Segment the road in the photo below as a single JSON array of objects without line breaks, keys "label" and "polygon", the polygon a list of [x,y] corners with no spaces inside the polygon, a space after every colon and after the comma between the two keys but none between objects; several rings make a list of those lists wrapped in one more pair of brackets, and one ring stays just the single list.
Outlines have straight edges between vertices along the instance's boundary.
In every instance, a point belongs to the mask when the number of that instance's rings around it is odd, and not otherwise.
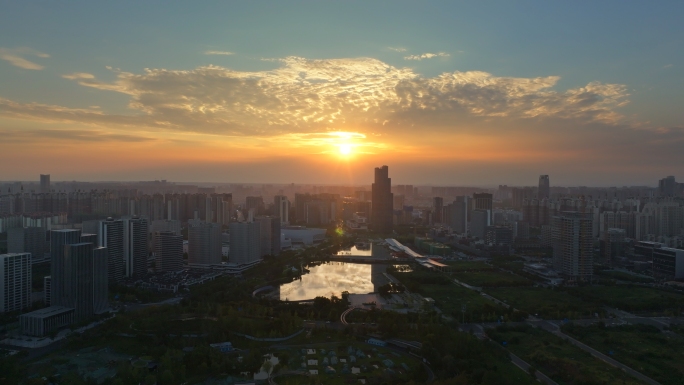
[{"label": "road", "polygon": [[[460,326],[462,330],[468,332],[472,332],[478,338],[482,340],[489,340],[491,341],[484,331],[484,327],[495,327],[497,324],[491,324],[487,325],[483,324],[465,324]],[[512,363],[525,372],[529,373],[530,365],[519,357],[515,355],[509,351],[510,358]],[[535,377],[542,383],[549,385],[559,385],[543,373],[537,370],[535,372]]]},{"label": "road", "polygon": [[[529,373],[530,365],[520,358],[512,353],[509,352],[510,357],[512,363],[524,371]],[[535,369],[535,376],[537,380],[545,384],[550,385],[558,385],[557,383],[541,372]]]},{"label": "road", "polygon": [[534,324],[570,342],[581,349],[591,354],[595,357],[611,365],[624,371],[634,377],[648,384],[655,385],[660,385],[660,383],[625,365],[615,360],[593,348],[561,332],[559,326],[551,322],[545,321],[540,321],[538,322],[534,322]]}]

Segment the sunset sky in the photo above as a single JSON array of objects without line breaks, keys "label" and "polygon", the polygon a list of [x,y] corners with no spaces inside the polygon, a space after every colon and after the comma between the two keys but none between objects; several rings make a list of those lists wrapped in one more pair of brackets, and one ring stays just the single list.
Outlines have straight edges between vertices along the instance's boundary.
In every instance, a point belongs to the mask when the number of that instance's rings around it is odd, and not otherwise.
[{"label": "sunset sky", "polygon": [[370,183],[373,167],[388,164],[393,183],[448,185],[534,185],[539,174],[550,174],[552,185],[655,185],[665,175],[684,177],[684,1],[473,1],[217,2],[115,1],[0,1],[0,180],[36,180],[39,173],[52,173],[52,180],[140,180],[163,179],[189,182]]}]

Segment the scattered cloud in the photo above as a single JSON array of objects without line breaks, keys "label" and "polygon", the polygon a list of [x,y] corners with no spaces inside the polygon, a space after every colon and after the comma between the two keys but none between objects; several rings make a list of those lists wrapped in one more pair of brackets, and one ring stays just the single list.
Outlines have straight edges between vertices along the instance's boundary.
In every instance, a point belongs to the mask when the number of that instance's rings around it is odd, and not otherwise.
[{"label": "scattered cloud", "polygon": [[400,47],[387,47],[387,49],[397,52],[406,52],[407,50],[406,48]]},{"label": "scattered cloud", "polygon": [[661,68],[666,69],[673,67],[673,66],[672,64],[669,64],[665,65]]},{"label": "scattered cloud", "polygon": [[50,55],[25,47],[19,48],[0,48],[0,59],[7,61],[13,65],[20,68],[34,70],[42,70],[45,66],[27,60],[24,56],[34,56],[40,58],[49,58]]},{"label": "scattered cloud", "polygon": [[209,50],[210,51],[205,51],[204,54],[209,55],[232,55],[235,53],[227,51],[223,51]]},{"label": "scattered cloud", "polygon": [[418,55],[410,55],[403,58],[406,60],[415,60],[419,61],[425,59],[429,59],[437,57],[448,57],[451,55],[450,54],[443,52],[439,52],[437,53],[425,53]]},{"label": "scattered cloud", "polygon": [[422,76],[410,68],[395,67],[374,58],[351,58],[316,60],[297,57],[287,57],[276,60],[281,66],[272,70],[248,72],[216,66],[205,66],[187,70],[147,69],[139,74],[110,68],[117,78],[113,82],[103,81],[88,73],[65,74],[63,78],[75,81],[82,86],[129,95],[130,115],[112,115],[99,108],[76,109],[53,105],[16,102],[0,98],[0,116],[48,121],[75,122],[105,126],[150,127],[157,129],[205,133],[215,135],[273,137],[292,133],[303,134],[326,132],[334,130],[350,131],[365,130],[387,134],[413,130],[417,127],[449,127],[453,130],[475,130],[479,122],[500,118],[509,120],[542,119],[566,119],[578,124],[592,123],[621,124],[627,120],[617,110],[628,102],[628,92],[624,85],[593,82],[581,87],[556,91],[559,76],[522,78],[502,77],[480,71],[448,72],[432,77]]},{"label": "scattered cloud", "polygon": [[2,136],[4,143],[36,143],[41,142],[48,138],[50,142],[58,141],[77,142],[126,142],[130,143],[137,142],[148,142],[157,140],[151,137],[109,132],[98,130],[53,129],[40,129],[24,130],[0,129],[0,136]]},{"label": "scattered cloud", "polygon": [[87,73],[71,73],[73,74],[68,74],[62,75],[63,78],[71,80],[88,79],[94,79],[95,77],[94,75]]}]

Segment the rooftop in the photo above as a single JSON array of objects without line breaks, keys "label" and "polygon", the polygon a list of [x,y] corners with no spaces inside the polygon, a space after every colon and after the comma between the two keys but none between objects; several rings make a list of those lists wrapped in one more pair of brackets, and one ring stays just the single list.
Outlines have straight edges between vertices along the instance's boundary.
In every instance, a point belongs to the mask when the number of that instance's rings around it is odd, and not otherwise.
[{"label": "rooftop", "polygon": [[23,316],[28,316],[36,318],[45,318],[64,313],[72,311],[75,309],[62,306],[52,306],[37,310],[27,313],[20,315]]}]

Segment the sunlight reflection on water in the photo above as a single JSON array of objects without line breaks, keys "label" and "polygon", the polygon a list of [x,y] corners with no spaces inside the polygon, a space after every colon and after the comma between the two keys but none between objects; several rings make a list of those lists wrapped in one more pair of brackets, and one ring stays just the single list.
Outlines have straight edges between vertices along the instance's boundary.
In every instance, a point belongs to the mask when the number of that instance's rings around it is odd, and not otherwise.
[{"label": "sunlight reflection on water", "polygon": [[374,277],[381,276],[386,269],[384,265],[359,264],[339,262],[332,262],[308,267],[309,273],[302,275],[301,279],[280,286],[280,299],[294,301],[306,300],[321,296],[330,298],[333,294],[339,297],[344,290],[352,294],[363,294],[370,293],[375,291]]}]

